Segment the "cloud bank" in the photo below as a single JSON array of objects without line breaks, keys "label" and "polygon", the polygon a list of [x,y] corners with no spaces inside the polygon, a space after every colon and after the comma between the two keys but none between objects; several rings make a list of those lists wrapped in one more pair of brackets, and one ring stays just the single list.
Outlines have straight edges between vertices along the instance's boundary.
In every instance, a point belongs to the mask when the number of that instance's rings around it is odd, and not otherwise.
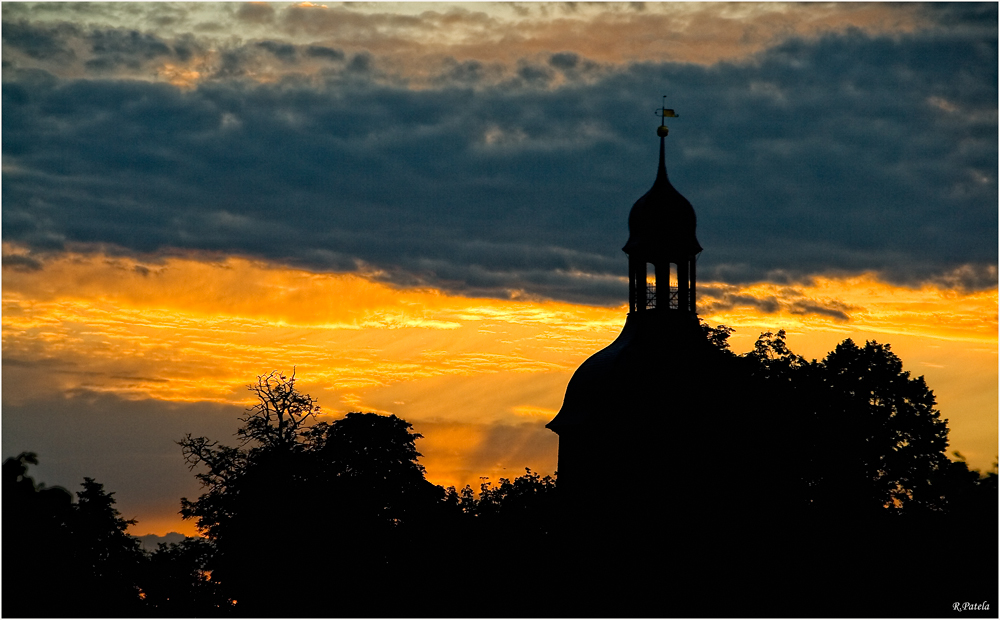
[{"label": "cloud bank", "polygon": [[[755,13],[738,29],[737,7],[699,5],[671,17],[622,8],[581,16],[566,7],[528,5],[528,17],[499,17],[464,7],[412,14],[296,6],[70,5],[29,11],[21,5],[4,6],[3,127],[3,240],[22,251],[4,258],[7,267],[31,270],[64,250],[112,252],[136,257],[237,255],[322,272],[355,272],[403,286],[430,286],[471,296],[544,298],[616,306],[626,297],[624,244],[628,209],[654,180],[657,149],[653,111],[664,92],[682,117],[673,123],[667,153],[672,182],[694,205],[699,217],[699,279],[724,283],[805,282],[814,276],[873,272],[895,284],[946,283],[969,291],[995,287],[997,256],[997,17],[995,5],[813,8],[786,15],[792,35],[754,31]],[[656,60],[650,51],[611,52],[582,44],[584,33],[614,24],[638,37],[649,20],[685,34],[677,45],[703,50]],[[733,31],[757,43],[712,56],[696,33],[730,45]],[[509,44],[509,51],[488,53],[475,37],[487,31]],[[390,60],[401,55],[412,58],[395,71]],[[518,40],[510,24],[526,26]]]}]

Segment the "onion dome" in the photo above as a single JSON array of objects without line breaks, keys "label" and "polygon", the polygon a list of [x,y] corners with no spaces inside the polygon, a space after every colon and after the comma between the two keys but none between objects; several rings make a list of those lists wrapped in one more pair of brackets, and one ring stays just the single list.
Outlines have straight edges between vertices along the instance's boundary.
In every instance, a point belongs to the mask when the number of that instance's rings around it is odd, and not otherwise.
[{"label": "onion dome", "polygon": [[695,211],[689,201],[674,188],[669,181],[665,166],[664,143],[665,132],[660,132],[660,146],[659,165],[656,179],[651,189],[634,203],[628,218],[630,236],[623,250],[628,254],[652,263],[673,262],[699,253],[702,249],[695,235],[696,223]]}]

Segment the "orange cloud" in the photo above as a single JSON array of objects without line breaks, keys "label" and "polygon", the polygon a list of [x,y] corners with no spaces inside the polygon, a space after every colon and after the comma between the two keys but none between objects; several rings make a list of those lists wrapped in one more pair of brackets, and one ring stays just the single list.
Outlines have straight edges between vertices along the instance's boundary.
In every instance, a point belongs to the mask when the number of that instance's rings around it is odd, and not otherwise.
[{"label": "orange cloud", "polygon": [[365,50],[378,56],[380,70],[419,81],[448,61],[474,61],[504,68],[497,76],[508,74],[521,60],[546,61],[550,53],[571,52],[602,65],[615,65],[627,62],[668,61],[708,64],[745,59],[792,36],[813,37],[854,28],[870,33],[905,32],[928,26],[918,6],[879,4],[686,3],[648,4],[641,11],[623,3],[576,4],[572,10],[545,4],[510,7],[499,5],[441,5],[432,10],[409,10],[397,4],[334,8],[320,17],[293,6],[285,10],[279,19],[290,37],[326,40],[345,50]]},{"label": "orange cloud", "polygon": [[[5,356],[17,359],[56,358],[89,368],[86,375],[67,370],[58,377],[60,390],[114,391],[135,398],[229,401],[245,399],[241,387],[258,373],[274,368],[299,367],[302,375],[336,393],[342,404],[334,410],[364,404],[358,395],[370,389],[444,375],[462,376],[504,373],[516,375],[569,370],[564,358],[567,346],[585,352],[614,334],[618,322],[614,311],[551,302],[533,303],[461,298],[430,290],[399,290],[356,275],[311,273],[277,268],[236,258],[217,263],[176,259],[149,266],[124,259],[75,256],[47,262],[43,273],[8,270],[4,277],[3,326]],[[570,339],[557,338],[560,330],[571,331]],[[18,398],[16,388],[4,397]]]},{"label": "orange cloud", "polygon": [[191,88],[195,87],[202,74],[199,71],[183,67],[170,63],[166,63],[157,69],[157,73],[160,78],[175,86],[183,88]]},{"label": "orange cloud", "polygon": [[[478,484],[479,476],[516,476],[526,467],[549,474],[555,469],[556,437],[543,427],[561,405],[566,384],[579,363],[617,337],[625,318],[625,307],[611,309],[548,301],[472,299],[428,289],[399,289],[356,274],[319,274],[236,258],[213,262],[178,257],[152,262],[92,255],[69,255],[48,260],[37,270],[4,269],[3,291],[4,403],[27,402],[41,394],[112,393],[127,399],[248,404],[246,384],[265,371],[297,367],[301,389],[316,396],[329,416],[355,410],[392,412],[409,421],[426,437],[418,444],[430,479],[439,484]],[[736,352],[749,350],[760,331],[786,328],[792,350],[808,357],[822,357],[844,338],[890,342],[914,375],[925,374],[952,429],[952,447],[965,453],[973,467],[990,467],[997,441],[997,292],[965,293],[953,289],[896,287],[866,275],[848,278],[817,278],[809,285],[705,283],[704,317],[711,324],[723,323],[738,329],[731,339]]]}]

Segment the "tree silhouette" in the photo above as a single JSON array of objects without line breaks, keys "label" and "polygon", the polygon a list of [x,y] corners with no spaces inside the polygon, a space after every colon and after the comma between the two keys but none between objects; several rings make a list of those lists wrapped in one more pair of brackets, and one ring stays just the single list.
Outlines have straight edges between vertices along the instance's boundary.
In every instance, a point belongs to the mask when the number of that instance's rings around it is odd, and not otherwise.
[{"label": "tree silhouette", "polygon": [[137,522],[133,519],[124,519],[115,507],[114,493],[105,491],[103,485],[85,476],[82,491],[77,491],[78,501],[75,506],[75,517],[71,522],[71,528],[77,560],[84,572],[87,596],[94,604],[97,610],[105,611],[105,601],[120,601],[123,605],[119,612],[126,613],[137,611],[139,607],[138,571],[145,559],[139,540],[127,534],[126,529]]},{"label": "tree silhouette", "polygon": [[[559,510],[556,480],[525,468],[525,474],[512,479],[500,478],[496,485],[483,478],[477,495],[470,485],[458,491],[450,486],[445,502],[450,510],[437,518],[446,526],[436,530],[438,539],[472,542],[474,553],[459,553],[441,545],[420,555],[431,560],[428,566],[437,575],[434,580],[425,580],[425,589],[433,588],[436,582],[446,581],[455,591],[475,592],[494,584],[503,584],[481,605],[473,607],[424,607],[424,615],[513,617],[528,616],[575,615],[560,606],[561,596],[554,596],[552,590],[564,575],[560,572],[563,557],[559,547]],[[532,576],[545,582],[545,587],[538,587]]]},{"label": "tree silhouette", "polygon": [[913,379],[889,346],[870,341],[862,348],[849,339],[841,343],[823,360],[810,362],[788,349],[784,330],[763,333],[745,358],[751,362],[751,378],[768,398],[768,413],[780,420],[789,456],[799,469],[803,500],[823,509],[877,512],[940,508],[941,498],[930,488],[935,472],[947,465],[947,421],[941,419],[933,392],[928,388],[922,376]]},{"label": "tree silhouette", "polygon": [[2,465],[3,479],[2,527],[3,531],[3,613],[4,617],[19,616],[52,616],[65,615],[73,606],[65,599],[48,596],[49,589],[54,582],[68,582],[75,576],[72,565],[72,551],[69,525],[73,514],[72,497],[68,491],[58,487],[46,489],[43,484],[36,487],[34,480],[28,474],[28,465],[38,463],[35,453],[24,452],[15,457],[7,458]]},{"label": "tree silhouette", "polygon": [[704,320],[699,318],[699,326],[707,341],[719,350],[731,353],[730,346],[727,340],[735,330],[725,325],[718,325],[714,328],[708,325]]},{"label": "tree silhouette", "polygon": [[[527,522],[540,525],[544,514],[550,511],[555,498],[556,480],[548,475],[543,477],[529,468],[525,468],[526,473],[514,479],[500,478],[497,487],[487,480],[481,482],[478,500],[472,501],[472,489],[468,485],[459,496],[465,500],[463,507],[466,514],[485,519],[493,518]],[[449,494],[455,494],[454,488],[449,488]]]},{"label": "tree silhouette", "polygon": [[214,565],[215,547],[212,542],[204,538],[188,537],[177,543],[159,543],[156,551],[151,554],[142,577],[142,588],[145,596],[144,601],[151,614],[164,617],[202,617],[222,614],[233,606],[231,600],[226,597],[218,582],[212,579],[212,569]]},{"label": "tree silhouette", "polygon": [[[390,570],[413,560],[406,557],[415,543],[415,533],[427,528],[446,507],[443,489],[426,481],[414,442],[421,436],[411,431],[413,426],[397,417],[355,412],[333,422],[315,421],[319,409],[311,397],[296,390],[294,377],[272,372],[250,386],[258,402],[248,410],[236,435],[244,440],[241,447],[229,447],[203,437],[186,436],[180,443],[186,461],[207,490],[195,501],[182,498],[182,517],[197,519],[197,525],[218,548],[213,577],[237,603],[237,611],[248,609],[255,614],[289,615],[289,609],[305,615],[350,615],[313,600],[296,597],[286,587],[261,587],[261,574],[274,574],[288,566],[308,566],[312,578],[327,582],[338,591],[337,603],[359,615],[370,615],[370,609],[387,610],[393,601],[377,596],[377,587]],[[323,534],[311,535],[313,528],[322,528]]]},{"label": "tree silhouette", "polygon": [[312,397],[295,390],[296,379],[294,371],[288,376],[276,371],[258,377],[256,383],[248,386],[249,390],[255,394],[258,402],[247,411],[247,415],[240,419],[245,424],[236,431],[237,436],[242,437],[244,445],[252,441],[256,448],[265,450],[277,448],[294,448],[303,439],[309,439],[302,432],[307,426],[320,412],[320,408]]},{"label": "tree silhouette", "polygon": [[911,378],[889,346],[870,341],[862,348],[848,338],[822,361],[823,374],[830,396],[826,402],[826,415],[843,421],[842,425],[850,430],[840,447],[842,458],[837,459],[844,470],[871,484],[868,497],[858,498],[874,508],[903,509],[921,507],[936,508],[929,485],[933,473],[946,464],[947,424],[940,417],[933,392],[927,388],[923,377]]},{"label": "tree silhouette", "polygon": [[26,452],[3,463],[3,577],[4,583],[3,612],[4,616],[134,616],[142,611],[138,574],[145,558],[137,540],[126,533],[126,528],[135,521],[123,519],[115,507],[113,495],[92,479],[86,477],[75,504],[67,490],[35,483],[27,474],[27,466],[38,462],[35,454]]},{"label": "tree silhouette", "polygon": [[[974,562],[980,570],[964,577],[940,570],[963,544],[970,542],[969,526],[978,538],[995,541],[987,547],[995,551],[996,512],[986,507],[990,476],[982,477],[946,457],[948,428],[923,377],[911,377],[890,347],[870,340],[862,347],[847,339],[820,361],[808,361],[788,349],[784,331],[762,333],[753,350],[742,356],[756,405],[754,417],[782,430],[770,434],[743,426],[750,444],[777,445],[780,458],[771,460],[774,483],[758,487],[779,510],[765,514],[772,525],[759,528],[771,540],[766,547],[753,549],[754,558],[766,557],[778,573],[757,579],[746,565],[750,588],[763,591],[776,579],[788,585],[794,610],[820,598],[832,599],[824,611],[832,615],[942,615],[950,612],[951,594],[941,595],[947,590],[972,598],[995,589],[996,552]],[[858,592],[851,600],[829,596],[839,588]],[[752,549],[741,542],[748,537],[743,531],[736,537],[742,549]],[[864,583],[881,583],[880,590],[864,590]],[[743,453],[744,462],[767,462]],[[935,580],[937,588],[919,587],[928,579]],[[801,549],[809,549],[809,562],[802,563]],[[888,590],[896,594],[889,600],[884,595]],[[778,613],[763,607],[760,612]]]}]

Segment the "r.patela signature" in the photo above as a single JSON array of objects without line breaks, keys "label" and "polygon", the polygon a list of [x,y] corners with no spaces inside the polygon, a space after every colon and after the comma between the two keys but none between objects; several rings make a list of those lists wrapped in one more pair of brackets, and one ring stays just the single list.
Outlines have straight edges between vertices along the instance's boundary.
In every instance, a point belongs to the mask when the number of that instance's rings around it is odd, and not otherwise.
[{"label": "r.patela signature", "polygon": [[977,603],[961,602],[953,602],[953,610],[958,612],[967,611],[988,611],[990,607],[988,602]]}]

